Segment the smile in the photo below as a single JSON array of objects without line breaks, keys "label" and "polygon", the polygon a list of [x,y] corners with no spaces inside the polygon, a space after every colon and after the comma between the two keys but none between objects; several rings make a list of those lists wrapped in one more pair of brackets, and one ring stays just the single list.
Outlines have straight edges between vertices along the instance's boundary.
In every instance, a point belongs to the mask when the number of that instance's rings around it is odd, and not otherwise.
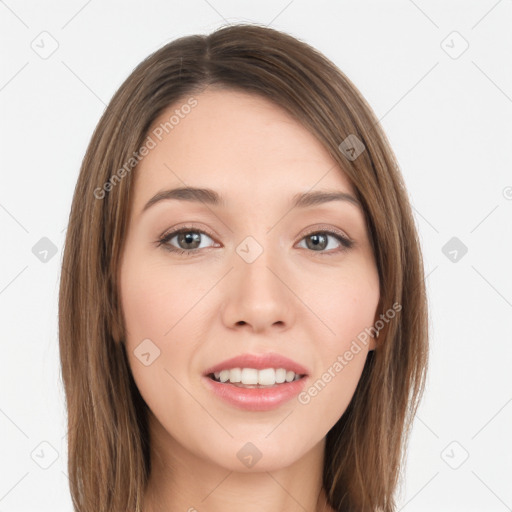
[{"label": "smile", "polygon": [[262,386],[266,387],[293,381],[298,380],[305,375],[296,374],[294,371],[283,368],[274,369],[274,368],[257,369],[253,368],[232,368],[209,374],[209,377],[218,382],[236,384],[241,387],[246,386]]}]

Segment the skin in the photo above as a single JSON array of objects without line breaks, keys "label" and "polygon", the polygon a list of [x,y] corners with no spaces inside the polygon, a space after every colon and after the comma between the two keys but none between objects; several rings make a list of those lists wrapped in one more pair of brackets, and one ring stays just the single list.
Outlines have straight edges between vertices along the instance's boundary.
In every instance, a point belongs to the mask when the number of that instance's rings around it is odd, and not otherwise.
[{"label": "skin", "polygon": [[[346,201],[334,201],[311,207],[290,209],[291,195],[312,190],[335,190],[355,194],[352,185],[316,138],[280,107],[257,95],[209,88],[195,97],[199,103],[143,159],[137,169],[129,226],[120,268],[120,294],[128,335],[125,342],[134,379],[151,412],[149,417],[152,467],[144,503],[145,512],[169,510],[222,512],[239,511],[329,511],[321,485],[325,436],[347,408],[359,380],[368,351],[376,348],[373,337],[307,405],[294,398],[273,411],[246,412],[223,402],[204,387],[201,375],[208,367],[239,354],[275,351],[300,363],[309,370],[309,385],[319,379],[365,328],[371,327],[378,316],[379,280],[362,209]],[[214,206],[174,199],[161,201],[141,212],[147,201],[159,191],[180,186],[210,187],[223,195],[225,206]],[[199,249],[176,236],[166,244],[197,253],[192,256],[175,254],[156,244],[161,236],[187,223],[201,233]],[[331,234],[319,249],[306,245],[309,234],[334,228],[355,242],[348,250]],[[250,235],[263,247],[263,253],[249,264],[235,250]],[[161,353],[149,366],[143,365],[133,351],[148,337]],[[243,466],[236,454],[247,442],[253,443],[263,455],[251,469]],[[184,102],[170,107],[154,124],[165,121]]]}]

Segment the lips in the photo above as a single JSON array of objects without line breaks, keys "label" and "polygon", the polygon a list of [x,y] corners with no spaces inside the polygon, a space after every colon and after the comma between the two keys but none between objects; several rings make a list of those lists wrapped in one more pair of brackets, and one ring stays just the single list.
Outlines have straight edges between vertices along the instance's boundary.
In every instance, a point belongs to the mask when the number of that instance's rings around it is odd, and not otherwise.
[{"label": "lips", "polygon": [[[276,409],[285,404],[302,391],[309,378],[310,371],[295,361],[279,354],[272,353],[264,354],[244,354],[221,362],[205,370],[201,380],[206,389],[225,403],[242,410],[257,412],[270,411]],[[272,385],[263,385],[232,383],[228,381],[222,382],[215,379],[215,374],[226,376],[241,373],[249,373],[252,377],[245,378],[242,374],[242,380],[254,382],[255,374],[258,374],[258,381],[264,373],[264,379],[267,383],[272,380],[268,374],[274,372],[276,382]],[[298,378],[290,381],[282,379],[284,369],[289,377],[294,374]],[[278,368],[278,372],[273,371]]]}]

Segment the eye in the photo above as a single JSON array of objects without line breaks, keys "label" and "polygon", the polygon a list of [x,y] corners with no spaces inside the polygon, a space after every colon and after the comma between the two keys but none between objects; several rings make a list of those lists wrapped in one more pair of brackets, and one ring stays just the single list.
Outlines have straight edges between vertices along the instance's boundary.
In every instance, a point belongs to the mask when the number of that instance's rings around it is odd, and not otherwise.
[{"label": "eye", "polygon": [[[165,234],[157,240],[157,246],[162,246],[167,250],[174,253],[190,256],[197,254],[203,248],[219,246],[214,244],[209,246],[201,244],[205,238],[213,242],[212,237],[207,233],[194,227],[183,227]],[[317,253],[324,255],[332,255],[349,249],[354,246],[354,242],[342,234],[331,230],[317,230],[309,233],[302,238],[300,242],[305,241],[305,248]],[[334,239],[334,243],[329,241]]]},{"label": "eye", "polygon": [[[355,243],[342,234],[328,230],[324,230],[322,231],[317,231],[311,232],[301,239],[301,243],[304,239],[306,242],[306,248],[316,252],[328,255],[350,249]],[[333,239],[338,242],[329,243],[329,239]]]},{"label": "eye", "polygon": [[[162,246],[171,252],[182,254],[191,255],[200,249],[205,248],[201,244],[202,240],[201,239],[205,237],[213,241],[209,235],[203,231],[198,229],[184,227],[170,232],[162,236],[158,241],[157,246]],[[175,238],[176,240],[177,247],[171,243]]]}]

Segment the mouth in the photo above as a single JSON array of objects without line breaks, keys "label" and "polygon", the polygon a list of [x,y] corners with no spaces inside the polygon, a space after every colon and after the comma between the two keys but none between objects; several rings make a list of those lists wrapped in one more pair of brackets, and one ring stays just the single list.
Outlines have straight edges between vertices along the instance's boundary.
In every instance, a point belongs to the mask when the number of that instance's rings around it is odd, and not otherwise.
[{"label": "mouth", "polygon": [[289,402],[304,389],[310,373],[305,367],[289,358],[276,353],[268,353],[259,354],[243,354],[221,362],[203,371],[203,381],[208,391],[232,407],[252,412],[259,412],[275,410]]},{"label": "mouth", "polygon": [[262,369],[250,368],[233,368],[207,374],[207,377],[216,382],[224,384],[230,384],[237,387],[244,388],[273,388],[288,383],[297,381],[306,377],[306,374],[299,374],[285,368],[266,368]]}]

